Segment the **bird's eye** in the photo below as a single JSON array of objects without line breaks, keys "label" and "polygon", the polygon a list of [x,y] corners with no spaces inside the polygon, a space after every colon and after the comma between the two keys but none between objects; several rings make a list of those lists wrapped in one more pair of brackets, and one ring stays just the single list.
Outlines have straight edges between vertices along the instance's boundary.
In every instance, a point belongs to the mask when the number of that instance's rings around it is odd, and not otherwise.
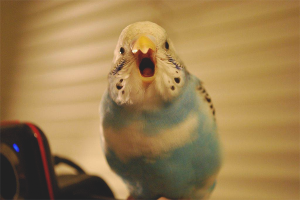
[{"label": "bird's eye", "polygon": [[166,40],[165,45],[165,47],[168,51],[169,47],[169,44]]},{"label": "bird's eye", "polygon": [[120,54],[122,54],[122,56],[125,52],[125,50],[122,46],[120,49]]}]

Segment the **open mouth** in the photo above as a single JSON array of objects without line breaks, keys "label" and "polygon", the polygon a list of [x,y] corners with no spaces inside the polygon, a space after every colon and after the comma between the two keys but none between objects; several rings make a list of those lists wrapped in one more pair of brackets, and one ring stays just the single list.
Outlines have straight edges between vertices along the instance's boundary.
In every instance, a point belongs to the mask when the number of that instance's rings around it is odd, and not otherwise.
[{"label": "open mouth", "polygon": [[153,77],[155,72],[155,66],[153,62],[150,58],[147,57],[142,59],[139,65],[140,74],[144,77],[146,78]]}]

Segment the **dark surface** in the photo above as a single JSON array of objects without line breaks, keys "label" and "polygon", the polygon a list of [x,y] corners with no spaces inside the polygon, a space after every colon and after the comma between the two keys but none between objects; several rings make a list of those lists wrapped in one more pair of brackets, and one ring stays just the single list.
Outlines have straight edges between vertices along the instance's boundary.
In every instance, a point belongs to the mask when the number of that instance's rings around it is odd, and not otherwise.
[{"label": "dark surface", "polygon": [[[0,130],[1,142],[1,199],[23,198],[24,199],[50,199],[47,183],[45,176],[45,171],[42,160],[42,156],[36,135],[28,125],[19,123],[9,123],[1,124]],[[55,159],[52,158],[47,138],[39,128],[35,126],[40,133],[41,138],[47,161],[51,183],[55,199],[113,199],[114,197],[113,193],[104,180],[99,177],[85,174],[84,170],[73,162],[67,159],[55,156]],[[66,175],[56,176],[54,170],[54,165],[62,162],[76,169],[79,174],[75,175]],[[14,149],[14,144],[17,145],[18,149]],[[54,164],[53,160],[57,161]]]},{"label": "dark surface", "polygon": [[[1,155],[8,159],[12,166],[11,170],[14,169],[16,178],[17,185],[16,194],[18,198],[41,199],[49,199],[49,195],[41,154],[36,135],[26,124],[15,124],[9,125],[1,126],[1,146],[6,146],[4,153],[1,149]],[[47,159],[49,172],[51,181],[53,187],[54,193],[57,193],[57,184],[53,166],[49,147],[48,142],[44,134],[39,130],[43,143]],[[6,179],[1,176],[1,185],[7,184],[10,180]],[[19,148],[19,153],[12,147],[15,143]],[[2,168],[2,161],[1,164],[1,173],[3,173]]]}]

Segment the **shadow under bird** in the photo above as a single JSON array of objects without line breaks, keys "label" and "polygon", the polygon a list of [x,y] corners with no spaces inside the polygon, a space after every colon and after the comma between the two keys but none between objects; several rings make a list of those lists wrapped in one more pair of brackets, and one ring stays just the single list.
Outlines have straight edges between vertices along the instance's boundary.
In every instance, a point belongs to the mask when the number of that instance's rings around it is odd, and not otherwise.
[{"label": "shadow under bird", "polygon": [[128,26],[122,31],[115,49],[112,68],[108,76],[108,88],[102,99],[100,107],[100,118],[101,144],[109,165],[123,180],[128,187],[131,199],[155,199],[159,198],[180,199],[201,199],[208,198],[215,186],[217,177],[221,164],[221,154],[215,117],[215,111],[211,99],[200,80],[188,72],[183,63],[176,54],[174,47],[165,30],[157,24],[150,22],[138,22]]}]

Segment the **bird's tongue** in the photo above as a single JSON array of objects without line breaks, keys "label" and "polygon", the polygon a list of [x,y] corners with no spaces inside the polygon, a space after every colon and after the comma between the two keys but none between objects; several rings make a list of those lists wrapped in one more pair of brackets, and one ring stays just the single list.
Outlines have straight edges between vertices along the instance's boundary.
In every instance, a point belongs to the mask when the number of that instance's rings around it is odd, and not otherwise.
[{"label": "bird's tongue", "polygon": [[145,77],[149,77],[153,76],[154,73],[152,69],[150,68],[146,68],[142,71],[142,75]]},{"label": "bird's tongue", "polygon": [[140,72],[143,77],[152,77],[154,74],[154,68],[155,70],[154,64],[150,58],[143,58],[139,66]]}]

